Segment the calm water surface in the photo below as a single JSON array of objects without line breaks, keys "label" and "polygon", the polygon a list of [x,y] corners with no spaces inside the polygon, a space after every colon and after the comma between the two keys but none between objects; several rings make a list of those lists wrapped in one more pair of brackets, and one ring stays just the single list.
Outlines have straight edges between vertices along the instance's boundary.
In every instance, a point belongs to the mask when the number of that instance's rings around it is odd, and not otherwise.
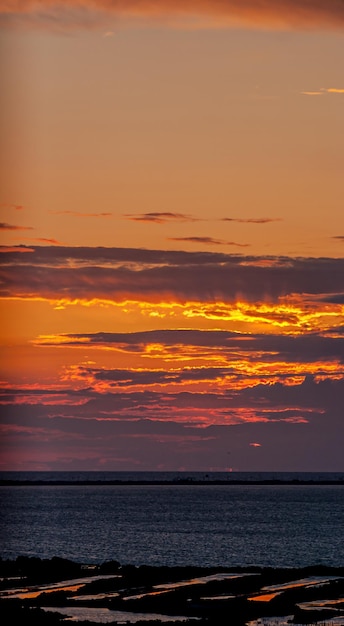
[{"label": "calm water surface", "polygon": [[100,562],[114,558],[123,564],[226,566],[250,565],[295,567],[321,563],[337,566],[344,566],[343,522],[344,518],[344,486],[310,486],[206,485],[194,485],[104,486],[27,486],[1,487],[0,553],[3,558],[14,558],[21,554],[46,558],[57,556],[68,558],[81,562]]}]

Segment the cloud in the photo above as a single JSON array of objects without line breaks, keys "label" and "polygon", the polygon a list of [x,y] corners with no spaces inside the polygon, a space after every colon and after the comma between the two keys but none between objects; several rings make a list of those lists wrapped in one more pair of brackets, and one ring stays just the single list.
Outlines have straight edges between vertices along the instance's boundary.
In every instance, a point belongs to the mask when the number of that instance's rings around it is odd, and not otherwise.
[{"label": "cloud", "polygon": [[29,248],[25,246],[4,246],[0,247],[0,253],[21,253],[34,252],[34,248]]},{"label": "cloud", "polygon": [[23,205],[13,204],[0,204],[1,208],[10,209],[19,210],[23,210],[24,208],[24,206]]},{"label": "cloud", "polygon": [[15,225],[3,222],[1,222],[0,225],[0,230],[19,231],[29,230],[33,230],[33,227],[23,226]]},{"label": "cloud", "polygon": [[81,368],[79,372],[81,380],[83,377],[89,379],[90,375],[94,377],[94,381],[101,381],[115,383],[116,386],[123,387],[161,385],[179,385],[185,383],[205,381],[212,381],[224,377],[226,373],[226,368],[186,368],[175,370],[124,370],[112,369],[110,370],[86,368]]},{"label": "cloud", "polygon": [[[327,371],[327,375],[342,376],[343,372],[340,364],[344,365],[344,339],[320,333],[289,335],[241,333],[222,330],[173,329],[145,331],[128,333],[108,333],[104,332],[64,334],[55,336],[41,336],[36,341],[37,345],[56,346],[75,346],[82,345],[96,347],[112,347],[123,352],[154,358],[153,345],[160,358],[167,357],[170,363],[179,361],[179,357],[191,357],[193,362],[207,360],[215,354],[223,366],[215,367],[213,358],[211,366],[184,368],[183,372],[177,371],[167,371],[166,380],[158,369],[138,372],[118,370],[96,370],[88,368],[83,370],[97,372],[98,379],[129,381],[150,380],[156,382],[178,382],[178,381],[220,378],[234,373],[238,374],[269,377],[289,375],[293,377],[296,373],[303,377],[307,372],[306,364],[314,364],[314,373],[321,373],[325,363],[334,364]],[[238,360],[242,363],[240,371],[227,369],[237,364]],[[252,361],[258,364],[257,369],[252,365]],[[274,362],[274,371],[270,370]],[[269,366],[264,370],[263,364]]]},{"label": "cloud", "polygon": [[321,91],[301,91],[302,95],[311,96],[322,96],[323,94],[323,92]]},{"label": "cloud", "polygon": [[90,28],[97,24],[102,27],[109,22],[112,32],[114,23],[121,18],[141,21],[145,19],[168,23],[173,26],[205,27],[214,26],[233,26],[244,25],[256,28],[301,29],[344,29],[344,8],[342,0],[164,0],[92,0],[1,0],[0,9],[5,18],[5,25],[10,20],[38,26],[61,28],[72,26]]},{"label": "cloud", "polygon": [[[317,415],[336,409],[339,416],[344,397],[344,377],[340,380],[327,379],[316,382],[315,376],[308,376],[294,384],[285,384],[278,382],[267,384],[260,383],[243,388],[205,391],[186,391],[181,387],[170,392],[145,389],[126,392],[125,390],[101,392],[91,387],[76,389],[45,389],[31,388],[1,390],[2,403],[25,418],[31,407],[34,415],[41,416],[49,416],[74,417],[80,419],[136,419],[140,413],[147,418],[168,420],[171,415],[177,420],[207,423],[207,418],[214,423],[232,423],[256,421],[283,421],[301,413],[311,418],[313,413]],[[206,413],[210,410],[214,411],[211,415]]]},{"label": "cloud", "polygon": [[301,91],[302,95],[313,96],[321,96],[327,94],[336,94],[343,95],[344,93],[344,88],[321,88],[320,90],[310,91]]},{"label": "cloud", "polygon": [[[342,449],[335,418],[328,416],[326,427],[321,419],[314,418],[309,424],[286,422],[261,422],[246,424],[197,426],[174,422],[172,418],[165,421],[141,419],[134,421],[118,420],[114,421],[108,420],[100,421],[53,417],[43,422],[28,410],[26,419],[18,418],[14,433],[8,421],[3,425],[1,433],[4,457],[9,460],[11,469],[29,469],[37,469],[37,464],[45,462],[44,469],[69,470],[95,469],[128,470],[132,469],[149,470],[159,469],[170,470],[182,469],[189,471],[227,470],[229,464],[237,470],[266,471],[342,471]],[[265,454],[250,446],[250,442],[260,442]]]},{"label": "cloud", "polygon": [[328,88],[323,90],[326,91],[324,92],[331,94],[344,94],[344,88]]},{"label": "cloud", "polygon": [[221,221],[230,222],[243,223],[264,224],[270,223],[273,222],[282,221],[282,218],[234,218],[226,217],[221,219]]},{"label": "cloud", "polygon": [[159,224],[171,222],[190,222],[201,221],[201,220],[190,215],[180,213],[170,212],[148,212],[150,213],[134,214],[123,214],[125,218],[131,221],[144,222],[155,223]]},{"label": "cloud", "polygon": [[[158,423],[173,423],[204,428],[212,424],[217,425],[234,426],[240,424],[253,425],[259,423],[311,424],[320,421],[325,429],[330,419],[333,425],[341,426],[341,408],[344,398],[344,381],[327,380],[316,383],[312,376],[298,384],[288,385],[277,383],[269,385],[258,384],[251,388],[210,392],[167,391],[118,391],[97,393],[94,389],[87,388],[78,390],[50,391],[35,389],[14,389],[12,395],[2,391],[2,423],[28,426],[34,421],[42,426],[51,420],[65,420],[65,433],[74,422],[83,422],[85,431],[89,425],[101,435],[101,424],[105,422],[126,422],[133,432],[140,434],[140,429],[137,424],[138,420],[150,421]],[[257,441],[253,429],[249,441]]]},{"label": "cloud", "polygon": [[229,246],[244,247],[248,247],[250,244],[237,243],[237,242],[221,240],[210,237],[204,236],[192,236],[188,237],[170,237],[166,240],[172,241],[176,241],[194,243],[198,244],[211,245],[217,245],[221,246],[224,245]]},{"label": "cloud", "polygon": [[321,299],[321,301],[324,302],[335,304],[344,304],[344,293],[339,293],[335,294],[330,294],[325,296],[325,294]]},{"label": "cloud", "polygon": [[[19,388],[3,392],[1,417],[2,443],[4,451],[13,450],[13,459],[38,459],[42,453],[52,453],[61,464],[66,457],[74,460],[76,470],[80,459],[91,460],[95,470],[99,459],[136,459],[140,468],[155,469],[161,461],[163,468],[175,469],[183,465],[187,469],[197,466],[202,469],[214,459],[214,463],[228,463],[228,450],[232,466],[241,469],[257,469],[252,458],[257,458],[260,470],[327,470],[339,471],[342,467],[342,443],[340,437],[344,396],[344,381],[322,381],[317,383],[310,377],[301,383],[289,386],[279,384],[257,385],[253,388],[219,393],[165,393],[148,391],[140,392],[99,393],[89,388],[73,390]],[[119,469],[132,469],[133,465],[126,460],[113,467]],[[265,455],[258,454],[250,444],[259,442]]]},{"label": "cloud", "polygon": [[[244,256],[212,252],[194,252],[114,248],[47,246],[35,246],[35,252],[24,254],[7,250],[1,254],[1,295],[8,297],[43,297],[51,300],[66,299],[104,299],[108,301],[119,302],[126,299],[144,302],[194,302],[215,303],[208,315],[228,315],[228,311],[219,304],[234,301],[261,302],[266,304],[265,309],[246,310],[248,315],[265,315],[270,319],[267,304],[276,302],[283,298],[292,298],[299,306],[306,297],[313,308],[327,296],[335,297],[343,293],[344,258],[312,258],[266,257],[276,263],[260,264],[265,257]],[[287,301],[279,315],[295,314]]]},{"label": "cloud", "polygon": [[[235,469],[245,471],[248,467],[252,471],[287,471],[292,469],[302,471],[342,471],[342,454],[341,443],[336,435],[336,425],[333,419],[329,419],[325,430],[320,420],[308,424],[284,422],[259,422],[254,424],[212,425],[202,428],[170,421],[162,422],[141,419],[134,422],[81,420],[57,418],[46,420],[43,426],[41,421],[28,412],[27,422],[14,428],[5,423],[1,434],[4,455],[4,459],[10,457],[12,469],[29,469],[37,469],[37,464],[45,462],[44,469],[68,470],[97,469],[127,470],[131,469],[150,470],[158,469],[173,470],[181,468],[187,471],[197,470],[206,471],[210,469],[226,470],[229,462]],[[253,441],[260,441],[264,455],[248,444]]]},{"label": "cloud", "polygon": [[77,211],[67,210],[63,210],[65,211],[54,211],[53,214],[58,215],[72,215],[78,217],[108,217],[112,216],[112,213],[108,212],[107,212],[85,213]]},{"label": "cloud", "polygon": [[42,243],[50,244],[54,246],[60,246],[63,244],[62,243],[54,238],[47,238],[43,237],[29,238],[25,237],[24,239],[27,241]]},{"label": "cloud", "polygon": [[[162,344],[172,346],[177,344],[182,345],[217,347],[228,345],[238,346],[242,336],[237,333],[226,331],[213,331],[181,329],[170,329],[166,330],[156,330],[126,333],[109,333],[105,332],[89,333],[77,333],[60,335],[71,345],[75,342],[86,339],[90,344],[99,345],[119,344],[123,346],[127,345],[130,350],[141,350],[143,345],[148,344]],[[45,345],[50,345],[48,341]]]},{"label": "cloud", "polygon": [[325,337],[330,336],[335,336],[339,337],[343,335],[344,335],[344,324],[340,324],[342,325],[338,325],[335,329],[328,329],[324,330],[323,334]]},{"label": "cloud", "polygon": [[331,238],[336,239],[343,241],[344,241],[344,235],[337,235],[339,236],[334,236]]}]

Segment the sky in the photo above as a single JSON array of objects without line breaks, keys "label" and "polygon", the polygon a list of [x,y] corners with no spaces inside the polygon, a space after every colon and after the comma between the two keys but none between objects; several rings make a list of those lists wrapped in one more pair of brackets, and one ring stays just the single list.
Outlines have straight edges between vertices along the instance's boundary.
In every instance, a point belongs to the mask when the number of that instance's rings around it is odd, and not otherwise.
[{"label": "sky", "polygon": [[1,126],[0,258],[1,344],[1,470],[343,471],[344,337],[344,147],[343,0],[0,0]]}]

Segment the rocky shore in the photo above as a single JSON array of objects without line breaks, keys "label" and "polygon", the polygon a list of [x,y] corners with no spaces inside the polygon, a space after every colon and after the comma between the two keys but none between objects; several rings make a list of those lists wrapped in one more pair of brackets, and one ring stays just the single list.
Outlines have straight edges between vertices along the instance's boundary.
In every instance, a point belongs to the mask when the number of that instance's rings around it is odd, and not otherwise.
[{"label": "rocky shore", "polygon": [[297,624],[344,624],[344,568],[334,568],[321,565],[304,568],[262,568],[258,567],[234,568],[166,567],[136,566],[110,561],[99,564],[76,563],[62,558],[42,559],[23,556],[13,561],[0,559],[0,615],[3,626],[11,625],[18,620],[20,624],[40,626],[61,624],[71,618],[80,625],[105,623],[116,624],[184,624],[197,626],[245,626]]}]

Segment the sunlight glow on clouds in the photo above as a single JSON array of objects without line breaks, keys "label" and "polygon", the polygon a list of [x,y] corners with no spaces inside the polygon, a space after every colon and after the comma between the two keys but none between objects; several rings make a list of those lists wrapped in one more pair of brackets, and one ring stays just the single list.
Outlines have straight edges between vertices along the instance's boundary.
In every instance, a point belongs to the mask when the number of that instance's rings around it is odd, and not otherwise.
[{"label": "sunlight glow on clouds", "polygon": [[[173,25],[206,26],[246,25],[256,27],[267,27],[271,26],[283,29],[294,28],[327,28],[342,29],[344,24],[344,6],[339,0],[261,0],[163,0],[94,0],[1,0],[0,9],[6,16],[23,15],[36,25],[69,24],[74,24],[78,26],[91,27],[96,23],[104,23],[106,14],[108,18],[146,18],[165,21]],[[113,32],[113,19],[110,22],[112,30],[106,32]]]},{"label": "sunlight glow on clouds", "polygon": [[343,288],[341,277],[344,270],[344,261],[339,259],[269,259],[239,256],[217,253],[203,253],[171,252],[114,248],[67,248],[55,247],[36,247],[34,252],[24,255],[11,248],[0,255],[1,296],[6,298],[41,299],[53,302],[59,310],[69,305],[102,306],[113,306],[128,314],[133,313],[164,319],[178,319],[182,325],[201,319],[217,321],[227,328],[237,328],[235,324],[270,326],[270,332],[276,331],[290,333],[332,328],[343,322],[344,308],[341,299]]},{"label": "sunlight glow on clouds", "polygon": [[170,212],[148,212],[150,213],[136,214],[130,214],[124,215],[125,218],[132,221],[153,223],[160,224],[166,223],[174,221],[179,222],[190,222],[199,221],[199,218],[189,215],[180,213]]},{"label": "sunlight glow on clouds", "polygon": [[231,469],[246,471],[343,471],[344,341],[343,177],[342,50],[344,3],[340,0],[0,0],[0,17],[5,65],[3,97],[5,147],[2,162],[0,276],[2,356],[0,383],[1,469],[7,469],[218,470]]},{"label": "sunlight glow on clouds", "polygon": [[320,96],[328,94],[336,94],[343,95],[344,93],[344,89],[340,88],[321,88],[320,90],[314,91],[303,91],[302,93],[303,95],[312,96]]}]

